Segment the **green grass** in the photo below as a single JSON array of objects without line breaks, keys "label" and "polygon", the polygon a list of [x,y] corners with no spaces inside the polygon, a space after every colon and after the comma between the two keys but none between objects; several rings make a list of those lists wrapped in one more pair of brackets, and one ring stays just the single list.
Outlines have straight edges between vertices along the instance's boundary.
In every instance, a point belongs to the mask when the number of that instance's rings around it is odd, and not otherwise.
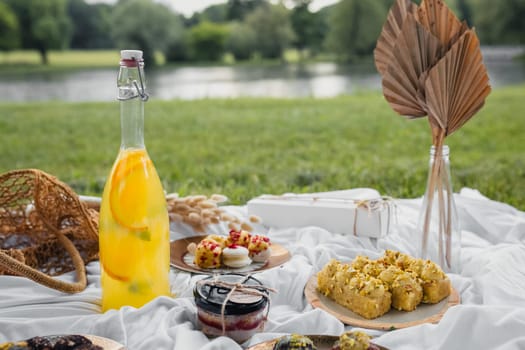
[{"label": "green grass", "polygon": [[[149,101],[146,106],[146,145],[168,192],[178,192],[182,195],[222,193],[230,197],[232,203],[238,204],[263,193],[306,192],[365,187],[375,188],[385,195],[407,198],[421,196],[426,185],[430,132],[426,119],[407,121],[393,112],[379,93],[368,92],[355,95],[323,100],[307,99],[248,99],[181,101]],[[0,104],[0,172],[21,168],[39,168],[70,184],[78,193],[100,195],[107,175],[117,154],[120,140],[119,103],[47,103]],[[469,122],[447,140],[451,150],[451,167],[455,191],[464,186],[475,188],[491,198],[525,209],[525,156],[523,138],[525,123],[523,112],[525,107],[524,85],[495,91],[489,97],[485,107]]]},{"label": "green grass", "polygon": [[119,58],[119,50],[78,50],[50,51],[48,55],[49,64],[45,65],[41,64],[41,58],[37,51],[20,50],[9,52],[0,52],[0,73],[3,74],[60,71],[108,67],[114,67],[118,66]]}]

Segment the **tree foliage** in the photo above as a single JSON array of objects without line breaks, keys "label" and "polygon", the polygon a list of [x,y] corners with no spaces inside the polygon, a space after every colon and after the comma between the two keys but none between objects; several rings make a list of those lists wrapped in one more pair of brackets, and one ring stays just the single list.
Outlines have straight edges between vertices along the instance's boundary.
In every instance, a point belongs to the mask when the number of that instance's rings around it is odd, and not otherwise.
[{"label": "tree foliage", "polygon": [[120,49],[139,49],[143,51],[144,55],[144,60],[150,64],[155,64],[154,55],[155,51],[165,52],[177,32],[181,30],[182,24],[179,17],[174,14],[170,9],[163,5],[149,0],[128,0],[118,2],[112,14],[112,36]]},{"label": "tree foliage", "polygon": [[169,43],[165,52],[165,57],[167,61],[172,62],[187,61],[191,59],[190,54],[190,49],[189,36],[188,31],[183,24],[183,17],[179,17],[178,21],[174,22],[174,26],[172,29],[171,38]]},{"label": "tree foliage", "polygon": [[368,55],[372,53],[386,16],[388,9],[380,2],[376,1],[342,0],[337,4],[332,13],[331,24],[327,39],[327,45],[328,49],[336,54],[341,59],[346,61],[351,60],[359,56]]},{"label": "tree foliage", "polygon": [[23,48],[38,50],[41,56],[42,63],[47,64],[48,62],[47,54],[50,49],[62,49],[68,46],[72,27],[70,19],[67,13],[66,4],[66,0],[6,0],[18,18],[21,32],[20,32]]},{"label": "tree foliage", "polygon": [[73,26],[70,47],[74,49],[89,49],[112,48],[114,44],[109,34],[111,30],[111,19],[110,21],[111,6],[107,4],[88,4],[83,0],[68,0],[67,12],[71,19]]},{"label": "tree foliage", "polygon": [[457,14],[459,18],[466,21],[469,26],[473,26],[473,20],[472,9],[468,1],[469,0],[457,0],[457,10],[458,10]]},{"label": "tree foliage", "polygon": [[226,50],[232,53],[236,60],[245,60],[251,58],[254,53],[257,46],[257,39],[256,34],[252,28],[246,24],[241,22],[233,22],[230,26],[229,34],[226,40],[226,44],[225,46]]},{"label": "tree foliage", "polygon": [[193,13],[191,17],[186,20],[186,26],[191,27],[205,21],[217,23],[221,23],[228,22],[228,9],[227,4],[217,4],[209,6],[202,11]]},{"label": "tree foliage", "polygon": [[240,21],[244,20],[246,16],[260,6],[266,4],[265,0],[228,0],[227,7],[227,20],[232,21]]},{"label": "tree foliage", "polygon": [[471,7],[476,10],[473,13],[473,22],[480,36],[481,41],[486,44],[525,44],[525,0],[499,0],[497,3],[491,0],[471,0]]},{"label": "tree foliage", "polygon": [[246,22],[252,29],[256,35],[257,49],[261,56],[267,58],[280,58],[285,50],[291,43],[294,38],[294,33],[291,25],[288,11],[281,5],[269,5],[260,6],[246,17]]},{"label": "tree foliage", "polygon": [[224,44],[228,33],[226,27],[221,25],[210,22],[201,22],[200,24],[191,28],[189,35],[190,46],[192,50],[191,53],[192,58],[199,61],[215,61],[220,59],[224,53]]},{"label": "tree foliage", "polygon": [[8,5],[0,2],[0,51],[8,51],[16,48],[20,46],[19,26],[17,17]]},{"label": "tree foliage", "polygon": [[[266,58],[280,58],[286,48],[293,46],[301,52],[315,53],[327,49],[336,54],[340,60],[351,60],[360,56],[369,56],[372,52],[388,11],[395,0],[341,0],[314,13],[309,10],[312,0],[228,0],[221,4],[212,5],[188,18],[173,12],[171,8],[161,4],[170,1],[148,0],[121,0],[105,3],[89,0],[0,0],[0,50],[11,50],[17,48],[38,50],[45,64],[49,50],[69,47],[75,49],[120,48],[142,49],[148,64],[152,64],[155,50],[163,52],[168,61],[203,60],[219,60],[226,49],[238,60],[249,59],[255,52]],[[465,20],[475,28],[483,44],[525,44],[525,0],[444,0],[461,20]],[[412,0],[419,5],[423,0]],[[293,7],[285,8],[284,3]]]},{"label": "tree foliage", "polygon": [[297,0],[295,6],[292,10],[290,17],[292,27],[295,33],[295,37],[294,44],[299,50],[302,50],[309,46],[309,44],[313,42],[315,34],[315,16],[308,8],[312,0]]},{"label": "tree foliage", "polygon": [[217,5],[212,5],[203,10],[202,15],[202,20],[218,23],[226,22],[227,20],[227,5],[225,4],[215,4]]}]

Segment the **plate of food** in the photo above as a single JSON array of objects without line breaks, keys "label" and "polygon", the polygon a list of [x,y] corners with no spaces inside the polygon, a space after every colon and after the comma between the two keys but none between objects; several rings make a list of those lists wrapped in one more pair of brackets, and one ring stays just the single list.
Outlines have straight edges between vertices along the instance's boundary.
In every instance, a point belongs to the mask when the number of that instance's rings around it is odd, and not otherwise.
[{"label": "plate of food", "polygon": [[436,263],[413,258],[403,253],[387,250],[384,256],[376,260],[371,260],[366,257],[359,256],[350,263],[342,263],[334,259],[325,265],[323,269],[309,279],[305,288],[305,297],[313,307],[322,309],[330,313],[346,324],[358,327],[383,330],[391,330],[408,327],[424,323],[437,323],[451,306],[459,304],[460,300],[458,292],[452,287],[449,279]]},{"label": "plate of food", "polygon": [[220,235],[197,236],[180,239],[170,243],[170,261],[172,266],[185,271],[204,274],[227,273],[234,272],[244,274],[266,270],[283,264],[291,258],[289,251],[282,246],[272,242],[267,236],[251,234],[247,231],[237,231],[231,230],[228,236]]},{"label": "plate of food", "polygon": [[389,349],[373,343],[370,336],[363,332],[357,331],[344,332],[341,336],[321,335],[304,335],[294,334],[288,335],[275,339],[257,344],[247,349],[248,350],[269,350],[292,349],[305,349],[328,350],[387,350]]},{"label": "plate of food", "polygon": [[85,335],[72,334],[68,335],[57,335],[37,336],[25,340],[5,343],[0,344],[0,350],[39,350],[43,349],[50,350],[56,349],[67,350],[74,350],[78,349],[87,350],[125,350],[125,347],[121,344],[111,339],[93,335]]}]

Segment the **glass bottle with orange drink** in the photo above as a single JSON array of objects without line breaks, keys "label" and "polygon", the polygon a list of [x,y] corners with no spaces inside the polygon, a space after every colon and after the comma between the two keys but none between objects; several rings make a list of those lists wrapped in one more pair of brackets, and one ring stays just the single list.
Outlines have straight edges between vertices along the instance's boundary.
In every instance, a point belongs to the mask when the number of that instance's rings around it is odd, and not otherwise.
[{"label": "glass bottle with orange drink", "polygon": [[169,295],[169,222],[164,192],[155,168],[146,150],[144,143],[144,103],[148,97],[145,91],[142,51],[136,50],[123,50],[121,54],[120,69],[118,77],[118,97],[120,101],[121,131],[122,137],[120,151],[105,185],[100,211],[99,226],[99,239],[103,311],[119,308],[126,305],[139,307],[156,297],[162,295]]}]

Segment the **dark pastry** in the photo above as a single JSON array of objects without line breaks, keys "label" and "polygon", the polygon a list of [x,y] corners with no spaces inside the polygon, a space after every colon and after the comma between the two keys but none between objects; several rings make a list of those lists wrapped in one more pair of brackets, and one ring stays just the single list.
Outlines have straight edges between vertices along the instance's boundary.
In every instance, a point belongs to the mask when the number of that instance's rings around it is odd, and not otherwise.
[{"label": "dark pastry", "polygon": [[0,350],[103,350],[103,348],[93,344],[90,340],[83,336],[79,335],[67,335],[63,336],[39,336],[31,338],[21,342],[0,344]]}]

